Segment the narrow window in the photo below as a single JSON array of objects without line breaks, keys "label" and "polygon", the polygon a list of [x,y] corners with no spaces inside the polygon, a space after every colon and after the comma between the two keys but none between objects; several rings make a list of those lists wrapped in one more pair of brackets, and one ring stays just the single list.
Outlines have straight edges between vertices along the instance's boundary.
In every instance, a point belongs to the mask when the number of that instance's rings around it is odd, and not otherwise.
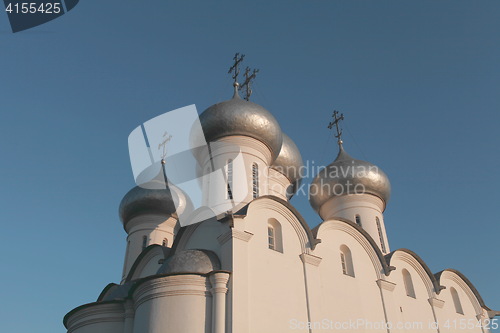
[{"label": "narrow window", "polygon": [[414,298],[416,298],[416,296],[412,280],[410,273],[405,269],[403,269],[402,272],[405,288],[407,296]]},{"label": "narrow window", "polygon": [[258,197],[259,195],[258,173],[258,165],[255,163],[253,163],[252,168],[252,187],[253,197],[254,199]]},{"label": "narrow window", "polygon": [[381,249],[383,253],[386,253],[386,249],[384,240],[382,230],[380,221],[378,217],[376,217],[376,221],[379,237],[380,239]]},{"label": "narrow window", "polygon": [[458,293],[455,288],[451,287],[450,291],[452,296],[453,301],[455,308],[456,313],[460,314],[464,314],[463,310]]},{"label": "narrow window", "polygon": [[283,253],[283,249],[282,230],[281,224],[275,219],[274,220],[273,218],[268,220],[268,248],[275,251]]},{"label": "narrow window", "polygon": [[162,246],[165,247],[167,247],[168,243],[168,241],[165,237],[162,242]]},{"label": "narrow window", "polygon": [[353,263],[352,254],[350,250],[346,245],[342,245],[340,248],[340,255],[342,270],[343,274],[346,275],[354,277],[355,276]]},{"label": "narrow window", "polygon": [[147,246],[147,236],[143,236],[142,249],[143,251]]},{"label": "narrow window", "polygon": [[269,225],[268,228],[268,243],[269,249],[275,250],[276,248],[275,230],[274,227],[273,227]]},{"label": "narrow window", "polygon": [[355,218],[356,224],[360,226],[361,228],[362,224],[361,226],[361,220],[360,215],[356,215]]},{"label": "narrow window", "polygon": [[232,189],[233,185],[233,160],[231,159],[229,159],[227,163],[227,191],[226,198],[232,200],[233,198],[233,193]]},{"label": "narrow window", "polygon": [[346,263],[345,256],[343,252],[340,252],[341,261],[342,269],[344,275],[348,275],[347,272],[347,268]]}]

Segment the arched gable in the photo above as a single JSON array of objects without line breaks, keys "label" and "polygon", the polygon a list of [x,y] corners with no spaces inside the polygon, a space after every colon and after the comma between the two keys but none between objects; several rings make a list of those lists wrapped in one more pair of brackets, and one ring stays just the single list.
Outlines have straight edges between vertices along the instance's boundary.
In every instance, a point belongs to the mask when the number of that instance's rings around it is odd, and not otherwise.
[{"label": "arched gable", "polygon": [[156,274],[156,271],[160,268],[161,264],[158,260],[165,259],[169,255],[170,249],[156,244],[154,244],[149,246],[141,253],[132,266],[128,275],[125,281],[127,282],[148,276]]},{"label": "arched gable", "polygon": [[383,279],[383,275],[388,275],[391,269],[387,264],[382,253],[369,234],[353,222],[343,219],[335,218],[335,219],[324,221],[313,230],[314,234],[320,239],[322,234],[331,230],[339,230],[344,232],[353,238],[361,245],[368,255],[376,272],[378,279]]},{"label": "arched gable", "polygon": [[467,297],[469,301],[472,304],[477,316],[483,313],[483,309],[487,311],[491,311],[485,304],[481,296],[477,290],[474,286],[462,273],[457,270],[451,269],[446,269],[435,274],[436,279],[440,283],[445,280],[453,281],[456,285],[460,287]]},{"label": "arched gable", "polygon": [[442,288],[426,264],[417,254],[410,250],[402,248],[394,251],[390,253],[385,256],[388,263],[392,266],[397,266],[396,261],[400,260],[410,265],[418,274],[418,275],[423,282],[426,288],[429,298],[431,298],[438,294]]},{"label": "arched gable", "polygon": [[299,240],[302,253],[307,253],[309,254],[319,241],[313,236],[312,232],[307,223],[297,210],[288,202],[274,196],[262,196],[250,202],[244,209],[247,213],[250,212],[254,209],[258,210],[263,209],[268,209],[276,212],[284,217],[284,220],[288,221],[293,228]]}]

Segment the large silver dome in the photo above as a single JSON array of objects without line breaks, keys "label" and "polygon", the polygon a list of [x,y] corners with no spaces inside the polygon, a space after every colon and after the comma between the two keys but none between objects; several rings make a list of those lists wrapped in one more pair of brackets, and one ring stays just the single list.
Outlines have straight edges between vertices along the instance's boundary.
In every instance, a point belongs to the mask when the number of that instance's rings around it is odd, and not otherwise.
[{"label": "large silver dome", "polygon": [[169,184],[169,189],[148,188],[137,186],[133,188],[125,195],[120,204],[119,213],[121,219],[124,225],[133,218],[141,215],[152,214],[164,215],[167,216],[175,214],[178,216],[192,209],[192,203],[182,190],[171,184]]},{"label": "large silver dome", "polygon": [[271,167],[284,175],[289,179],[292,184],[292,187],[288,193],[289,197],[296,193],[300,185],[302,178],[301,172],[303,167],[303,161],[300,152],[298,148],[290,137],[284,133],[282,133],[283,140],[282,144],[281,149],[277,158],[271,166]]},{"label": "large silver dome", "polygon": [[278,155],[282,144],[282,134],[280,126],[272,114],[261,106],[257,104],[241,99],[236,93],[235,96],[230,100],[215,104],[206,109],[200,116],[201,125],[207,142],[211,142],[227,136],[246,136],[254,138],[264,143],[271,150],[273,162]]},{"label": "large silver dome", "polygon": [[335,161],[320,171],[311,184],[309,193],[311,206],[318,212],[324,203],[333,197],[352,194],[369,194],[377,196],[384,201],[384,205],[386,205],[390,197],[391,186],[387,175],[378,167],[368,162],[355,159],[346,153],[342,147]]}]

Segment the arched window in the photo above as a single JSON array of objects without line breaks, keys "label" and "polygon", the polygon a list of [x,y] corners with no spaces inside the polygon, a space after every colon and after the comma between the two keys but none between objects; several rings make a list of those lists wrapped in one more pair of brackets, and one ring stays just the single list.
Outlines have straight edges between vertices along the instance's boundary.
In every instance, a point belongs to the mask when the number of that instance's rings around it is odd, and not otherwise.
[{"label": "arched window", "polygon": [[352,256],[350,249],[345,245],[340,246],[340,255],[342,270],[343,274],[346,275],[354,277],[355,276],[354,271]]},{"label": "arched window", "polygon": [[450,290],[455,308],[456,313],[463,314],[464,314],[463,310],[458,293],[454,287],[451,287]]},{"label": "arched window", "polygon": [[283,253],[283,249],[282,232],[281,224],[275,219],[269,219],[268,222],[268,245],[269,249],[270,249]]},{"label": "arched window", "polygon": [[407,296],[414,298],[416,298],[416,296],[412,280],[410,273],[405,269],[402,270],[403,279]]},{"label": "arched window", "polygon": [[230,158],[227,162],[227,171],[226,169],[227,175],[226,173],[227,179],[227,186],[226,199],[228,199],[232,200],[233,198],[233,189],[232,191],[233,185],[233,160],[231,159]]},{"label": "arched window", "polygon": [[360,215],[356,215],[355,218],[356,224],[361,227],[362,226],[361,224],[361,220]]},{"label": "arched window", "polygon": [[380,221],[378,217],[376,217],[376,223],[379,236],[380,239],[381,249],[383,253],[386,253],[386,249],[384,240],[382,230]]},{"label": "arched window", "polygon": [[147,236],[143,236],[142,245],[142,250],[144,250],[147,246],[147,239],[148,241],[147,237],[148,238]]},{"label": "arched window", "polygon": [[252,189],[253,197],[254,199],[258,197],[259,195],[259,191],[258,172],[258,165],[255,163],[253,163],[252,168]]},{"label": "arched window", "polygon": [[169,246],[168,245],[168,239],[166,238],[164,238],[162,242],[162,246],[165,247]]}]

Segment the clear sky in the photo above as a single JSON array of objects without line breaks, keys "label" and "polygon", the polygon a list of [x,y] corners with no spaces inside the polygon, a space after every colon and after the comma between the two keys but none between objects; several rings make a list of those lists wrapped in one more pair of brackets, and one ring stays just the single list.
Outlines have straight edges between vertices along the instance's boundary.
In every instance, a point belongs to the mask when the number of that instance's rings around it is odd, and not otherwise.
[{"label": "clear sky", "polygon": [[[215,103],[232,97],[231,79],[227,72],[235,52],[246,53],[246,64],[260,69],[251,99],[271,111],[302,152],[303,158],[322,166],[336,158],[336,143],[326,127],[334,108],[344,112],[345,149],[354,157],[375,163],[388,174],[394,191],[384,216],[391,249],[408,248],[420,255],[434,273],[446,268],[457,268],[471,280],[491,308],[500,310],[499,261],[500,111],[500,1],[421,0],[417,1],[331,1],[220,1],[108,0],[104,1],[82,1],[71,12],[51,22],[28,31],[11,34],[6,14],[0,11],[0,116],[1,182],[0,199],[0,244],[1,266],[0,326],[5,333],[63,333],[62,318],[71,308],[94,301],[108,282],[119,282],[125,250],[125,235],[117,214],[120,199],[134,185],[127,147],[128,133],[145,121],[175,108],[195,103],[199,112]],[[291,200],[312,227],[321,222],[302,195]]]}]

